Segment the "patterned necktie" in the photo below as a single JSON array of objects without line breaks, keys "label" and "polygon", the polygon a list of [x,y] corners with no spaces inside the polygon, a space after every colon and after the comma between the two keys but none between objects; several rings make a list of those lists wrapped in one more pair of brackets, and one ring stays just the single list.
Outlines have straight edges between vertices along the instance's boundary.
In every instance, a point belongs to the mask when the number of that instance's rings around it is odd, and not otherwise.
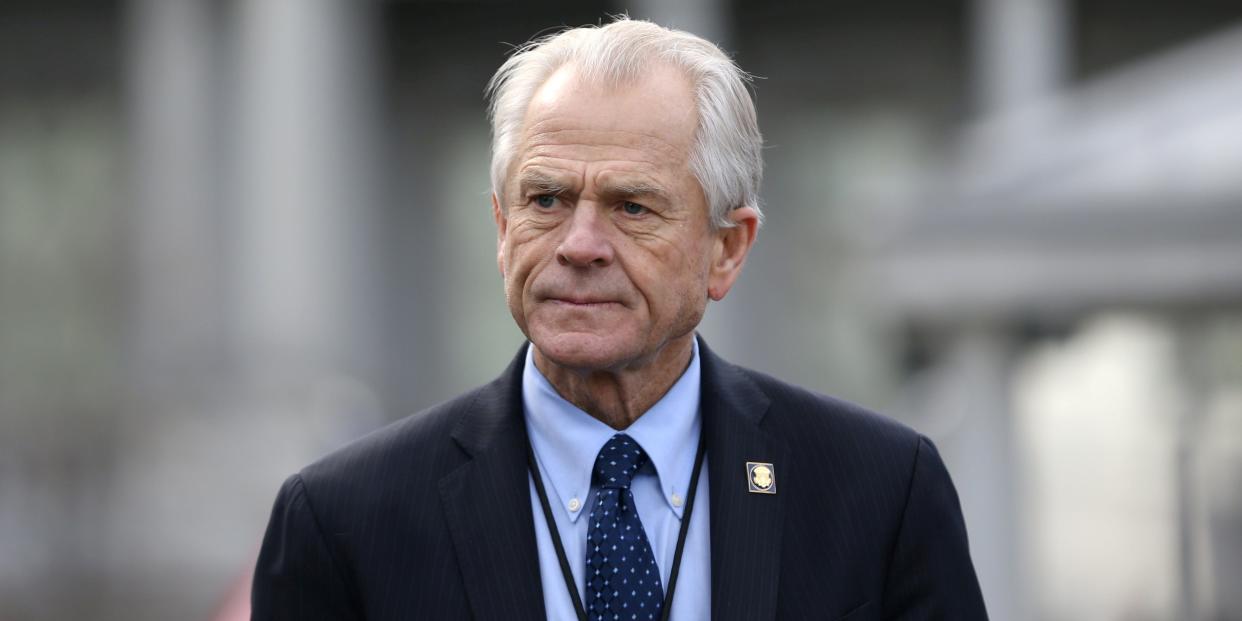
[{"label": "patterned necktie", "polygon": [[586,605],[590,621],[642,619],[660,619],[663,596],[660,573],[636,508],[630,486],[633,475],[647,462],[647,455],[639,445],[627,435],[617,433],[601,450],[595,462],[594,481],[600,488],[588,523]]}]

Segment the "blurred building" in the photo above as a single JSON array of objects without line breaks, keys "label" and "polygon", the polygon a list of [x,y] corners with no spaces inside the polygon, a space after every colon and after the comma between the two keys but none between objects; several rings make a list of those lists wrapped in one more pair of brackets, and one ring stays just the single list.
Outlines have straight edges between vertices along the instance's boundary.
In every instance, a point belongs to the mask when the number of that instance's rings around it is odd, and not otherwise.
[{"label": "blurred building", "polygon": [[374,427],[459,393],[497,374],[522,339],[503,306],[488,199],[488,135],[481,88],[512,46],[550,27],[590,23],[622,10],[719,40],[753,74],[766,142],[765,227],[737,289],[709,311],[702,332],[729,359],[889,413],[924,431],[941,447],[958,484],[985,597],[995,619],[1242,619],[1242,174],[1242,5],[1208,0],[989,0],[888,3],[685,0],[678,2],[306,2],[298,0],[130,0],[0,4],[0,620],[208,618],[234,610],[280,481],[303,464]]}]

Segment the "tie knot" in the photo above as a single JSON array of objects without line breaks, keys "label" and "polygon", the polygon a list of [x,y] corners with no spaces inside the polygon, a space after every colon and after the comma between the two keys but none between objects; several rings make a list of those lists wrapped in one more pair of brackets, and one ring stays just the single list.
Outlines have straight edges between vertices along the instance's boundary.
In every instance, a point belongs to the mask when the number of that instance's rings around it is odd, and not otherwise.
[{"label": "tie knot", "polygon": [[597,457],[594,472],[596,483],[605,488],[612,488],[629,489],[633,475],[647,462],[647,455],[638,443],[625,434],[616,434],[603,447]]}]

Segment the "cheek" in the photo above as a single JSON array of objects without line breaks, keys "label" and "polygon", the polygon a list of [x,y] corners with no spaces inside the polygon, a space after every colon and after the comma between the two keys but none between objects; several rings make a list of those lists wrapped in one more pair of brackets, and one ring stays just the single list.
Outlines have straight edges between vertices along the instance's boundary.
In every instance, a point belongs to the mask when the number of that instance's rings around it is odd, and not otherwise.
[{"label": "cheek", "polygon": [[506,295],[510,297],[511,304],[520,301],[525,290],[529,289],[530,281],[536,277],[544,255],[545,240],[541,237],[515,236],[507,246],[507,250],[505,258],[505,283]]},{"label": "cheek", "polygon": [[640,276],[647,286],[641,287],[648,299],[651,313],[656,322],[681,323],[690,315],[702,315],[707,284],[707,261],[694,243],[666,247],[667,251],[645,264]]},{"label": "cheek", "polygon": [[521,249],[516,247],[510,249],[505,258],[504,278],[505,292],[511,303],[519,298],[529,270],[527,266],[523,263]]},{"label": "cheek", "polygon": [[514,246],[510,245],[506,249],[504,260],[503,290],[507,307],[511,316],[520,330],[529,337],[527,330],[529,307],[524,295],[530,275],[530,268],[528,263],[523,260],[523,252],[521,246]]},{"label": "cheek", "polygon": [[686,271],[685,286],[682,292],[682,301],[685,307],[702,316],[706,304],[707,290],[710,279],[710,245],[701,245],[693,248],[693,254],[688,254],[685,266]]}]

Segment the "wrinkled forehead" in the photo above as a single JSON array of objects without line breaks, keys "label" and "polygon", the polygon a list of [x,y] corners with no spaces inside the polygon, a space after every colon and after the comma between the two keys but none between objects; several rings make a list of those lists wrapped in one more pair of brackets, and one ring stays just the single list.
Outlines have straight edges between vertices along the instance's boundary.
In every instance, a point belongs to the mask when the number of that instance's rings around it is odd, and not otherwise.
[{"label": "wrinkled forehead", "polygon": [[695,90],[691,80],[683,71],[668,63],[656,61],[641,72],[626,76],[594,76],[573,63],[563,66],[554,71],[535,92],[528,106],[524,125],[525,135],[558,127],[634,133],[657,136],[668,143],[690,145],[696,132],[698,120]]}]

